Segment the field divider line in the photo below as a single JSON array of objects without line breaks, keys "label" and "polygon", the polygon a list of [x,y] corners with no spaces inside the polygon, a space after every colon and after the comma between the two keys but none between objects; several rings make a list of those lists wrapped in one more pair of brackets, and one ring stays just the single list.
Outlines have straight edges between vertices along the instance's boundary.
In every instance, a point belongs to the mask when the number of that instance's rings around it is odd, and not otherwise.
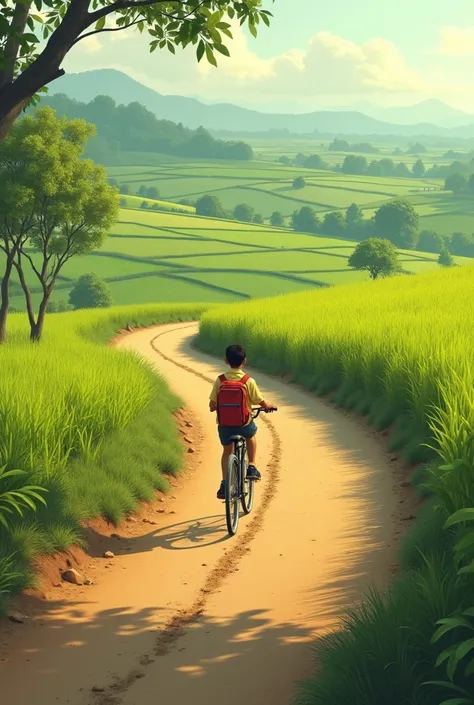
[{"label": "field divider line", "polygon": [[[217,592],[229,575],[233,573],[243,557],[248,553],[250,546],[256,535],[263,527],[265,517],[277,493],[281,477],[280,467],[281,463],[281,440],[269,418],[262,417],[262,420],[269,430],[271,437],[270,457],[267,463],[267,481],[261,503],[244,531],[238,534],[231,548],[221,556],[206,578],[195,600],[188,608],[179,609],[158,633],[152,653],[140,654],[139,663],[142,669],[154,662],[154,658],[168,654],[189,627],[196,623],[205,611],[209,598]],[[146,674],[136,668],[130,670],[126,676],[117,679],[103,692],[93,695],[96,705],[120,705],[123,696],[134,683]],[[171,330],[162,331],[149,341],[150,346],[162,359],[211,384],[214,380],[202,373],[168,356],[156,346],[156,340],[178,330],[195,327],[195,323],[190,323]]]}]

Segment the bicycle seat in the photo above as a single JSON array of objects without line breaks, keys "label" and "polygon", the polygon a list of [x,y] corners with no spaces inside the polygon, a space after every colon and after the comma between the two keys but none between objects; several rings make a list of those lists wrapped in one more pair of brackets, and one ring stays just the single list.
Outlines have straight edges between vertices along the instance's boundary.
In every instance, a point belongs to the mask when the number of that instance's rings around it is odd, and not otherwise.
[{"label": "bicycle seat", "polygon": [[229,437],[229,439],[230,441],[235,442],[239,441],[243,439],[243,436],[239,435],[233,435]]}]

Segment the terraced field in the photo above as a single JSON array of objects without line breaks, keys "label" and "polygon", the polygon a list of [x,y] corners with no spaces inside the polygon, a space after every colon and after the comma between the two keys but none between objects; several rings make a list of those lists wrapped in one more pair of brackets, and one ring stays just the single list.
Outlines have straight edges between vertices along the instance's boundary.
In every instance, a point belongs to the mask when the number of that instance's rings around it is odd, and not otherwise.
[{"label": "terraced field", "polygon": [[[232,209],[239,203],[246,202],[267,220],[276,209],[288,218],[294,210],[308,204],[322,214],[339,209],[343,210],[353,203],[357,203],[362,209],[370,211],[393,197],[405,197],[415,201],[422,195],[433,199],[433,204],[441,194],[427,191],[442,188],[442,181],[433,180],[356,176],[350,177],[341,173],[296,168],[262,161],[213,163],[204,161],[187,163],[172,162],[154,167],[109,167],[109,174],[120,184],[127,184],[133,195],[141,185],[158,187],[160,198],[177,204],[184,199],[195,202],[201,195],[212,194],[218,197],[225,208]],[[293,189],[293,179],[302,175],[307,182],[304,189]]]},{"label": "terraced field", "polygon": [[[108,282],[115,304],[182,301],[203,301],[226,302],[281,294],[360,281],[368,278],[367,274],[348,269],[347,261],[355,246],[354,242],[332,238],[302,234],[288,230],[222,220],[215,220],[194,215],[159,212],[137,209],[121,209],[119,220],[112,229],[101,250],[89,255],[73,258],[64,268],[53,297],[55,301],[66,300],[75,280],[85,273],[95,272]],[[435,255],[402,251],[401,258],[405,270],[415,273],[438,267]],[[25,304],[17,283],[12,286],[12,306],[22,310]],[[30,284],[34,287],[36,282],[30,277]]]}]

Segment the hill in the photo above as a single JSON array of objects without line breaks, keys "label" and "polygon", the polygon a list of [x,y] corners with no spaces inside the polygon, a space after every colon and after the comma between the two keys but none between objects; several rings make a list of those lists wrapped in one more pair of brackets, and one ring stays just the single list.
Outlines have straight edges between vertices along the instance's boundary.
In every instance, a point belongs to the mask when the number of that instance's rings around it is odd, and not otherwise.
[{"label": "hill", "polygon": [[382,121],[355,111],[319,111],[303,114],[267,114],[230,104],[207,105],[196,99],[174,95],[162,95],[138,82],[121,72],[109,68],[73,74],[67,74],[51,84],[49,89],[51,93],[63,93],[79,101],[89,102],[98,95],[106,94],[119,103],[139,102],[160,118],[185,123],[187,127],[196,128],[201,125],[210,130],[227,130],[236,133],[275,130],[287,130],[292,133],[309,134],[316,132],[321,134],[370,135],[395,135],[403,137],[416,137],[434,135],[453,137],[474,138],[474,117],[471,124],[448,129],[426,122],[409,125],[403,125]]},{"label": "hill", "polygon": [[110,96],[99,95],[86,104],[62,94],[44,96],[41,100],[41,105],[47,105],[56,110],[57,114],[69,118],[81,118],[96,125],[97,134],[88,141],[85,155],[108,165],[115,162],[119,153],[139,151],[145,153],[154,153],[193,158],[248,160],[253,158],[252,147],[241,141],[217,139],[202,127],[193,130],[171,120],[159,120],[153,113],[138,102],[117,105]]},{"label": "hill", "polygon": [[[355,246],[353,241],[297,233],[293,231],[231,221],[204,218],[193,215],[163,213],[132,209],[121,209],[119,220],[111,231],[101,250],[88,255],[73,258],[64,268],[53,297],[55,301],[65,301],[76,279],[84,274],[94,272],[109,283],[114,302],[120,304],[163,302],[229,302],[276,295],[366,280],[369,276],[363,272],[355,272],[348,267],[347,261]],[[436,254],[402,251],[401,262],[407,272],[415,273],[438,268]],[[18,282],[13,282],[11,305],[19,310],[25,308]]]}]

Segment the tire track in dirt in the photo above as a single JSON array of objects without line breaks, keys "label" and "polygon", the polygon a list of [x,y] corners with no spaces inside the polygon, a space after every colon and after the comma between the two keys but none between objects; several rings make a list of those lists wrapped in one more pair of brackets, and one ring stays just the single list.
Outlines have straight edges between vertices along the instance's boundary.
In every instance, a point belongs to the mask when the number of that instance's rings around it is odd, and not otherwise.
[{"label": "tire track in dirt", "polygon": [[[266,491],[245,530],[235,536],[233,547],[222,555],[208,575],[195,600],[187,609],[180,610],[173,615],[157,636],[153,651],[140,656],[139,663],[142,668],[154,663],[156,658],[167,655],[186,632],[189,627],[196,623],[205,611],[208,599],[220,589],[225,579],[236,570],[241,559],[251,550],[250,545],[263,526],[266,514],[278,491],[280,479],[280,467],[281,445],[280,438],[270,420],[263,416],[261,420],[267,426],[271,437],[271,449],[267,469],[269,480]],[[123,696],[136,681],[146,675],[142,670],[136,668],[129,671],[125,677],[116,679],[108,688],[99,692],[92,691],[93,697],[93,705],[120,705]],[[178,330],[195,327],[194,323],[160,332],[148,342],[153,350],[165,360],[203,380],[212,384],[214,380],[188,366],[178,362],[161,351],[155,341]]]}]

